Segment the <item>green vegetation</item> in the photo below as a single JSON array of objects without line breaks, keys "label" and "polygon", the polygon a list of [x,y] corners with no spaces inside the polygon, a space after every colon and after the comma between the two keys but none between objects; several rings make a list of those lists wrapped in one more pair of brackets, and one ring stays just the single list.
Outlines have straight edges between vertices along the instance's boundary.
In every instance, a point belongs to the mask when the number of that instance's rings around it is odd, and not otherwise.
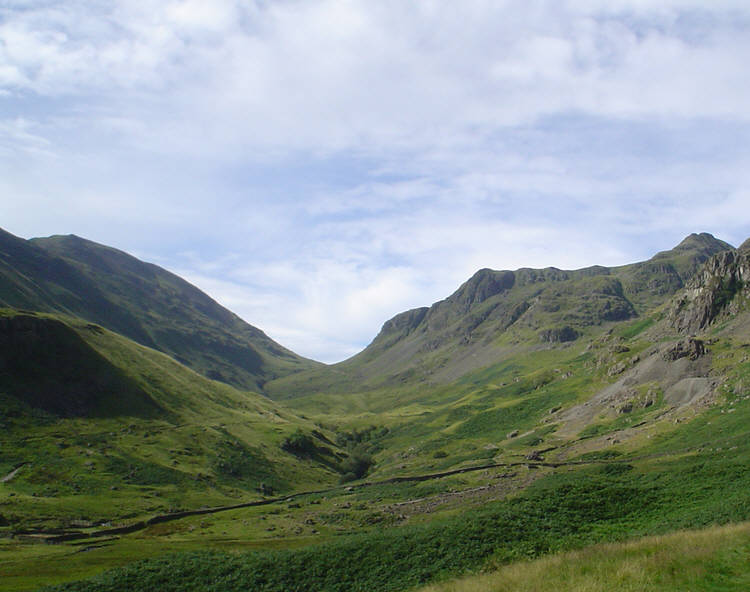
[{"label": "green vegetation", "polygon": [[[326,436],[315,425],[257,394],[238,391],[227,385],[203,378],[166,356],[79,319],[46,314],[18,313],[6,309],[0,312],[0,323],[5,329],[0,336],[0,349],[7,348],[5,372],[0,374],[0,479],[19,468],[13,478],[0,485],[0,533],[69,528],[74,524],[122,523],[136,518],[195,507],[236,503],[239,497],[259,498],[259,487],[282,493],[337,483],[340,474],[329,467],[284,453],[279,446],[285,435],[301,430]],[[16,363],[14,351],[22,353]]]},{"label": "green vegetation", "polygon": [[660,590],[664,592],[705,591],[742,591],[750,588],[750,571],[747,560],[750,550],[750,523],[695,531],[683,531],[673,534],[646,538],[635,542],[598,545],[578,551],[563,553],[529,562],[520,562],[505,566],[489,574],[469,577],[419,589],[419,592],[519,592],[529,590],[555,590],[561,592],[574,592],[584,590],[592,592]]},{"label": "green vegetation", "polygon": [[200,590],[212,585],[221,590],[282,590],[301,589],[327,591],[361,589],[374,590],[399,590],[493,563],[504,563],[607,540],[615,540],[684,528],[750,519],[750,450],[746,446],[741,453],[730,456],[707,454],[696,463],[693,459],[644,464],[615,471],[595,469],[562,472],[538,481],[518,497],[448,519],[384,532],[374,532],[302,549],[237,555],[198,553],[169,556],[109,572],[87,583],[71,584],[59,590],[96,591],[129,589]]},{"label": "green vegetation", "polygon": [[712,303],[712,315],[714,316],[729,304],[736,295],[741,292],[744,287],[744,283],[739,279],[732,275],[730,278],[720,278],[715,297]]},{"label": "green vegetation", "polygon": [[[7,259],[0,258],[0,301],[12,304],[24,295],[31,311],[0,310],[0,589],[30,590],[52,584],[55,590],[404,590],[496,568],[532,574],[561,569],[555,554],[573,551],[586,569],[590,544],[614,543],[613,572],[625,554],[645,553],[634,538],[750,520],[750,349],[747,310],[726,304],[739,288],[716,270],[714,299],[726,312],[699,337],[705,348],[692,348],[675,315],[693,314],[672,297],[708,257],[727,246],[707,235],[692,235],[677,247],[646,262],[613,269],[480,271],[443,302],[394,317],[364,353],[333,367],[309,364],[283,351],[158,268],[71,236],[31,242],[0,235]],[[696,557],[695,586],[741,586],[747,573],[738,568],[748,540],[736,537]],[[683,580],[663,570],[684,568],[674,553],[661,563],[645,563],[646,581],[678,588]],[[102,273],[85,319],[58,312],[83,314],[80,297]],[[266,396],[228,386],[262,384]],[[24,276],[6,262],[24,260]],[[159,348],[161,352],[134,343],[126,335]]]},{"label": "green vegetation", "polygon": [[707,234],[689,236],[675,248],[658,254],[648,261],[615,268],[597,266],[571,271],[552,268],[509,271],[480,270],[449,297],[427,309],[408,311],[385,323],[382,331],[363,352],[331,368],[317,368],[273,380],[263,387],[275,399],[306,398],[316,393],[345,395],[383,388],[399,390],[406,384],[424,380],[432,385],[450,384],[467,374],[488,367],[509,362],[512,358],[527,353],[538,352],[541,344],[576,344],[611,328],[613,323],[631,323],[623,337],[632,338],[652,322],[637,317],[663,306],[709,257],[732,247]]},{"label": "green vegetation", "polygon": [[655,321],[653,317],[646,317],[625,325],[621,327],[618,333],[623,339],[631,339],[637,336],[653,325]]},{"label": "green vegetation", "polygon": [[57,236],[26,241],[0,230],[0,305],[20,309],[75,315],[125,336],[141,344],[166,353],[205,376],[242,388],[258,391],[264,381],[318,366],[313,362],[300,357],[274,342],[258,329],[249,325],[190,284],[161,268],[141,261],[123,252],[74,236]]}]

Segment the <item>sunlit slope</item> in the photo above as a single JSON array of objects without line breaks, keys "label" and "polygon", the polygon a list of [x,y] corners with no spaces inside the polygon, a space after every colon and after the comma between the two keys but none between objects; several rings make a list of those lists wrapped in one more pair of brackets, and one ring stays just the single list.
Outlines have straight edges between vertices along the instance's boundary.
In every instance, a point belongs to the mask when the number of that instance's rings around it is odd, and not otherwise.
[{"label": "sunlit slope", "polygon": [[[270,591],[297,589],[326,592],[365,589],[375,592],[418,589],[421,585],[524,560],[497,575],[509,584],[520,584],[525,573],[529,582],[544,581],[542,572],[562,585],[600,585],[603,573],[594,565],[601,561],[610,566],[609,590],[629,590],[628,586],[664,583],[666,589],[680,589],[688,576],[712,589],[742,590],[747,580],[747,528],[723,529],[589,549],[558,557],[553,554],[602,542],[632,541],[643,536],[750,520],[750,382],[750,360],[743,356],[743,343],[728,343],[714,355],[724,381],[709,404],[659,423],[657,430],[643,434],[638,443],[607,440],[604,447],[564,459],[550,453],[547,463],[533,460],[421,482],[413,487],[396,483],[344,490],[332,502],[315,495],[295,510],[290,503],[261,515],[239,512],[218,521],[212,530],[231,530],[234,520],[274,527],[297,519],[332,529],[359,514],[359,534],[324,538],[299,550],[291,538],[287,549],[275,551],[266,546],[258,554],[195,552],[161,557],[102,574],[97,580],[69,584],[59,590],[91,590],[148,589],[158,583],[163,590],[201,590],[210,585],[219,590],[260,589]],[[493,575],[485,579],[458,582],[456,590],[493,590]],[[185,530],[173,529],[168,540],[186,541]],[[540,564],[528,564],[528,559],[552,554]],[[734,313],[724,310],[721,321],[733,321]],[[143,540],[157,548],[153,536]]]},{"label": "sunlit slope", "polygon": [[[485,501],[479,506],[465,506],[438,515],[440,496],[433,494],[400,505],[409,515],[405,521],[378,528],[363,528],[359,535],[332,538],[310,546],[276,551],[267,548],[258,553],[186,553],[157,558],[106,573],[97,579],[58,588],[63,590],[94,591],[158,588],[177,591],[211,589],[226,591],[243,590],[332,592],[352,590],[385,591],[409,590],[453,576],[603,542],[621,541],[642,536],[747,520],[750,513],[750,471],[747,429],[743,439],[738,439],[732,451],[718,445],[656,457],[602,461],[598,463],[550,468],[536,467],[537,479],[520,493],[502,499]],[[366,504],[370,512],[381,511],[390,492],[382,488],[356,490],[340,499],[339,507]],[[730,555],[725,566],[728,575],[743,576],[743,541],[720,543]],[[430,502],[433,509],[419,522],[408,508]],[[325,514],[312,505],[303,510],[309,519],[323,521]],[[511,479],[506,469],[493,473],[485,471],[484,480]],[[747,420],[747,405],[736,411]],[[664,576],[670,576],[668,562]]]},{"label": "sunlit slope", "polygon": [[416,380],[390,386],[360,388],[352,381],[347,392],[315,394],[288,400],[297,410],[324,422],[342,418],[361,429],[373,424],[379,437],[371,444],[376,456],[372,476],[438,471],[484,463],[521,462],[527,458],[558,462],[604,451],[611,456],[637,452],[658,436],[680,432],[683,425],[712,411],[727,393],[742,392],[750,353],[750,318],[748,311],[750,266],[746,249],[720,252],[705,263],[683,289],[649,313],[601,327],[598,331],[570,342],[519,348],[506,352],[504,361],[462,374],[460,378],[445,385]]},{"label": "sunlit slope", "polygon": [[101,325],[147,346],[164,352],[206,376],[243,388],[258,390],[267,380],[314,367],[315,363],[300,357],[271,340],[260,330],[248,324],[187,282],[156,265],[145,263],[121,251],[73,236],[58,236],[27,241],[0,230],[0,305],[23,309],[70,314]]},{"label": "sunlit slope", "polygon": [[423,588],[418,588],[419,592],[524,592],[530,590],[554,590],[558,592],[636,592],[647,590],[658,590],[662,592],[682,592],[686,590],[717,590],[742,592],[750,588],[750,523],[734,525],[646,538],[633,542],[598,545],[584,550],[555,555],[532,561],[514,563],[487,574],[469,577]]},{"label": "sunlit slope", "polygon": [[[166,356],[93,324],[75,318],[36,313],[22,313],[5,309],[0,316],[0,346],[3,363],[0,373],[0,405],[2,424],[0,455],[0,479],[18,471],[1,485],[3,524],[14,528],[68,525],[77,518],[90,523],[140,515],[146,513],[211,505],[339,483],[339,464],[345,457],[330,440],[334,436],[260,395],[207,379]],[[282,449],[285,439],[302,430],[318,444],[308,456]]]},{"label": "sunlit slope", "polygon": [[[341,453],[352,443],[374,460],[369,472],[334,491],[281,500],[266,508],[239,510],[175,521],[90,552],[111,567],[178,548],[265,549],[259,554],[192,553],[160,558],[106,574],[97,582],[71,584],[67,590],[147,589],[159,582],[163,589],[278,590],[405,590],[465,573],[596,543],[750,519],[750,254],[747,245],[711,256],[676,293],[646,313],[606,325],[572,341],[517,348],[502,362],[467,372],[452,382],[406,381],[395,387],[381,387],[294,398],[295,411],[305,416],[294,429],[323,445],[319,435],[341,444]],[[93,573],[86,563],[77,562],[76,577],[59,572],[37,582],[61,581]],[[15,579],[32,582],[21,570],[35,549],[19,549]],[[208,488],[193,498],[183,497],[184,507],[213,501]],[[215,489],[226,498],[245,495],[225,482]],[[168,413],[179,412],[164,399],[152,397]],[[154,494],[170,493],[163,486],[141,485]],[[742,577],[732,562],[724,564],[728,575]],[[28,498],[27,516],[39,505],[38,498]],[[736,555],[739,545],[728,541],[727,552]]]},{"label": "sunlit slope", "polygon": [[431,306],[405,312],[386,322],[378,335],[364,351],[345,362],[273,381],[265,387],[272,397],[282,399],[308,396],[315,393],[353,393],[375,388],[398,388],[420,384],[439,385],[449,384],[477,370],[505,362],[518,355],[551,348],[575,347],[620,323],[642,318],[665,302],[683,286],[709,257],[732,247],[706,233],[691,235],[670,251],[659,253],[648,261],[615,268],[598,266],[572,271],[551,268],[508,271],[480,270],[448,298]]}]

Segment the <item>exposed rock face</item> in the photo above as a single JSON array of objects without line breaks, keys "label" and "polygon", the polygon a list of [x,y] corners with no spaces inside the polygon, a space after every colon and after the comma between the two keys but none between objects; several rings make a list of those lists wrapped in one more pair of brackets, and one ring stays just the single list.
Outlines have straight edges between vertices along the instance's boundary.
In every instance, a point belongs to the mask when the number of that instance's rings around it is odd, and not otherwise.
[{"label": "exposed rock face", "polygon": [[460,333],[469,333],[486,319],[487,315],[492,312],[492,308],[486,308],[481,305],[491,298],[511,290],[515,283],[515,274],[511,271],[496,271],[488,269],[482,269],[477,272],[455,292],[446,299],[435,304],[428,310],[424,320],[427,330],[435,332],[441,332],[457,321],[467,316],[464,324],[471,325],[461,329]]},{"label": "exposed rock face", "polygon": [[663,358],[668,361],[673,361],[686,357],[691,360],[696,360],[705,354],[705,347],[703,341],[694,338],[690,338],[678,342],[672,347],[667,350],[663,353]]},{"label": "exposed rock face", "polygon": [[546,329],[540,332],[540,337],[542,341],[553,343],[559,343],[573,341],[577,339],[580,334],[575,330],[568,326],[563,327]]},{"label": "exposed rock face", "polygon": [[[710,257],[734,247],[707,234],[693,234],[673,249],[659,253],[647,261],[615,267],[594,266],[576,270],[564,270],[555,268],[504,270],[480,269],[451,295],[433,305],[405,312],[386,322],[377,336],[365,350],[331,370],[315,369],[304,392],[330,392],[331,388],[349,389],[353,378],[359,384],[400,384],[417,381],[435,384],[452,382],[469,372],[496,364],[507,357],[515,348],[564,347],[607,329],[609,325],[646,314],[666,304]],[[282,381],[263,386],[270,396],[296,397],[296,380]],[[635,362],[628,360],[612,371],[616,374],[626,371]],[[617,360],[609,359],[606,366],[612,366]]]},{"label": "exposed rock face", "polygon": [[388,336],[394,334],[401,336],[406,336],[421,323],[429,309],[426,306],[401,313],[389,320],[383,325],[381,332],[384,336]]},{"label": "exposed rock face", "polygon": [[480,270],[455,293],[452,297],[455,303],[459,304],[464,310],[468,310],[473,306],[480,303],[497,294],[511,289],[515,282],[515,274],[511,271],[496,271],[484,268]]},{"label": "exposed rock face", "polygon": [[612,420],[634,412],[639,408],[649,408],[662,405],[665,412],[682,409],[688,406],[704,406],[715,396],[720,380],[710,375],[713,357],[700,340],[684,339],[677,342],[656,346],[642,352],[642,359],[630,358],[630,365],[625,361],[618,362],[608,374],[617,378],[586,401],[560,411],[555,417],[555,423],[560,426],[555,433],[561,437],[573,437],[583,429],[605,417]]},{"label": "exposed rock face", "polygon": [[679,331],[685,334],[694,334],[710,325],[725,309],[735,314],[750,296],[750,241],[745,241],[740,249],[719,253],[706,262],[705,266],[694,277],[669,313],[670,324]]},{"label": "exposed rock face", "polygon": [[621,361],[608,368],[607,375],[611,377],[620,374],[626,370],[628,366],[625,361]]},{"label": "exposed rock face", "polygon": [[684,286],[681,276],[673,264],[657,260],[644,262],[636,266],[631,273],[627,280],[627,290],[629,295],[635,292],[647,292],[651,294],[664,295],[673,294]]}]

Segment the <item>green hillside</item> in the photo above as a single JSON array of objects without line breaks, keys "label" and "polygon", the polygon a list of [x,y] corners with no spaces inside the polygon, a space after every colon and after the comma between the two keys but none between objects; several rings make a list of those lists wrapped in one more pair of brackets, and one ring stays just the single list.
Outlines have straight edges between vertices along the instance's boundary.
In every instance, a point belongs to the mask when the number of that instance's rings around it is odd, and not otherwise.
[{"label": "green hillside", "polygon": [[571,272],[554,268],[507,271],[480,270],[449,297],[429,307],[405,312],[386,322],[371,344],[360,353],[345,362],[276,380],[266,385],[266,391],[274,398],[283,399],[332,392],[348,393],[365,388],[398,388],[405,384],[426,383],[432,386],[452,383],[468,373],[504,362],[522,353],[533,353],[558,345],[575,345],[602,333],[621,322],[641,318],[663,304],[689,280],[698,268],[714,254],[731,249],[730,245],[704,233],[690,235],[672,250],[660,253],[648,261],[614,268],[596,266]]},{"label": "green hillside", "polygon": [[[225,384],[202,377],[167,356],[93,324],[78,319],[42,313],[20,313],[7,309],[0,311],[0,415],[3,429],[0,438],[0,531],[43,535],[61,529],[125,521],[152,514],[212,505],[229,504],[339,483],[347,455],[331,442],[336,436],[257,394],[237,390]],[[299,431],[318,435],[312,456],[283,449],[284,443]]]},{"label": "green hillside", "polygon": [[273,341],[260,330],[246,323],[189,283],[157,266],[143,262],[123,252],[73,236],[57,236],[26,241],[0,230],[0,306],[37,311],[58,312],[79,317],[128,337],[143,345],[162,351],[207,377],[250,390],[260,390],[267,380],[314,367],[316,363],[296,355]]},{"label": "green hillside", "polygon": [[[407,590],[544,556],[554,574],[557,553],[617,542],[611,564],[621,562],[620,549],[648,549],[639,537],[750,521],[750,240],[736,250],[708,235],[691,235],[680,245],[645,262],[613,269],[480,271],[444,302],[392,318],[367,350],[346,363],[280,378],[265,386],[281,403],[205,379],[166,356],[80,319],[7,310],[2,318],[4,434],[0,475],[0,527],[0,549],[7,589],[31,590],[45,584],[65,584],[58,590]],[[708,589],[742,590],[747,580],[746,541],[727,530],[713,530],[710,553],[695,557],[696,578]],[[673,556],[649,568],[648,581],[680,588],[669,567],[685,564]],[[36,540],[72,535],[70,541],[42,546]],[[491,590],[494,584],[471,581],[463,589]],[[586,572],[587,552],[572,554]],[[111,525],[131,526],[127,532],[111,532]],[[628,590],[625,578],[612,589]],[[11,354],[21,347],[32,357]]]}]

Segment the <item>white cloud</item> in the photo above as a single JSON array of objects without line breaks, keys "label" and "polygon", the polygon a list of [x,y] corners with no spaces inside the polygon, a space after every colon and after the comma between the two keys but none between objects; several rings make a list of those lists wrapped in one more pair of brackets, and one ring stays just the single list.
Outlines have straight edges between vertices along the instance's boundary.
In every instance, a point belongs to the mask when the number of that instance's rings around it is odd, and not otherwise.
[{"label": "white cloud", "polygon": [[[180,148],[211,155],[223,140],[228,150],[246,149],[363,150],[423,149],[437,137],[463,135],[473,126],[485,129],[532,122],[541,116],[575,110],[604,116],[641,117],[669,115],[747,118],[750,89],[742,58],[750,51],[750,37],[731,26],[706,27],[698,42],[683,38],[676,15],[698,18],[707,12],[694,4],[665,8],[623,3],[614,11],[601,4],[585,13],[574,4],[542,3],[536,9],[514,4],[471,2],[457,9],[443,2],[416,8],[402,3],[279,2],[260,5],[226,1],[213,3],[191,2],[116,3],[112,5],[61,4],[35,10],[7,11],[0,29],[4,42],[1,72],[8,72],[5,87],[58,97],[78,93],[101,109],[104,121],[117,116],[145,122],[142,141],[169,152]],[[725,20],[739,12],[747,20],[750,11],[727,2],[712,11]]]},{"label": "white cloud", "polygon": [[367,343],[389,315],[445,297],[479,267],[575,266],[625,263],[671,246],[689,232],[706,230],[738,240],[749,233],[750,82],[744,56],[750,55],[750,10],[744,2],[662,1],[423,2],[179,0],[47,1],[0,4],[0,204],[6,229],[26,236],[73,232],[132,251],[182,272],[252,323],[299,352],[332,361]]},{"label": "white cloud", "polygon": [[21,117],[16,118],[6,120],[0,119],[0,154],[4,154],[9,157],[19,153],[27,154],[31,153],[41,156],[49,155],[50,141],[41,135],[37,134],[35,130],[36,126],[34,122]]}]

